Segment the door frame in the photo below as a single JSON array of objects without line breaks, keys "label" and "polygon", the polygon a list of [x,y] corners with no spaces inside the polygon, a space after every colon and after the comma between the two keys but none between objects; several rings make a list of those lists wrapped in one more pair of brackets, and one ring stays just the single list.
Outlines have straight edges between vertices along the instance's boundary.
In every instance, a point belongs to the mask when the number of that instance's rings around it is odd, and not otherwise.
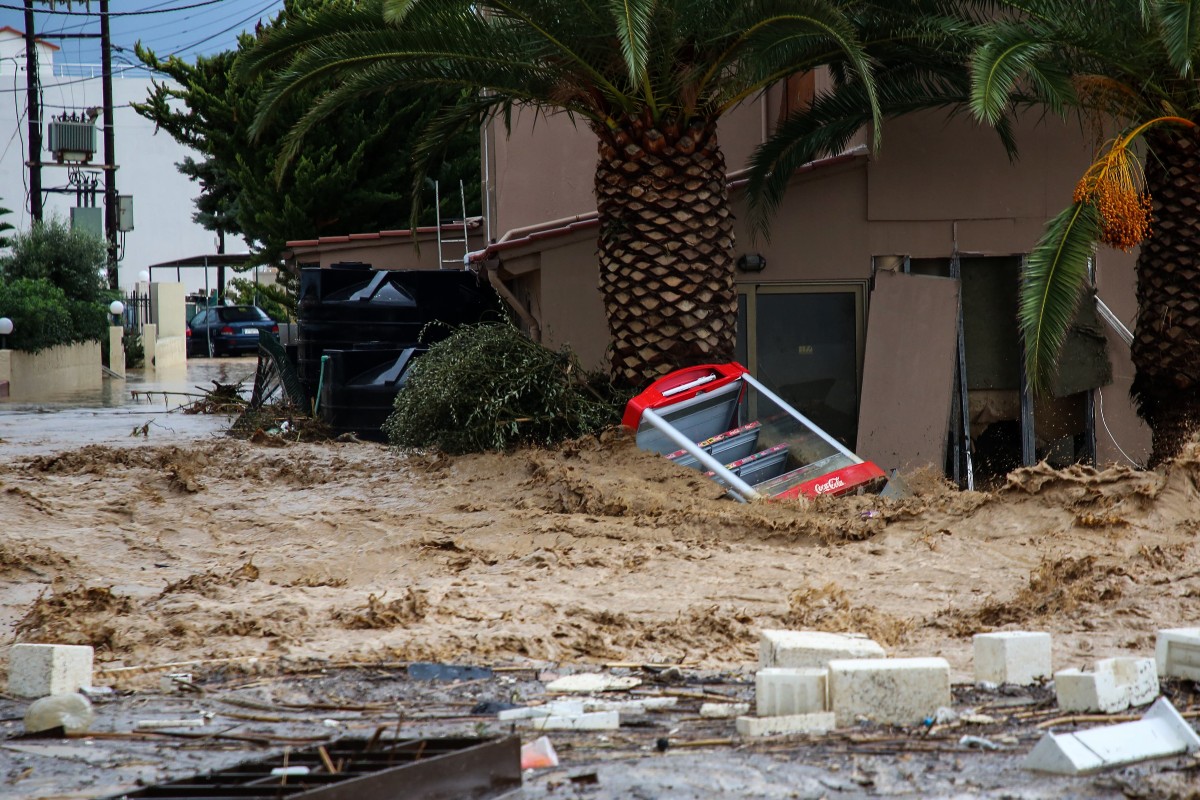
[{"label": "door frame", "polygon": [[863,367],[865,354],[867,313],[868,309],[870,280],[857,280],[798,281],[792,282],[739,282],[736,286],[739,299],[745,296],[746,322],[746,367],[752,376],[759,377],[756,324],[757,318],[757,296],[762,295],[801,294],[835,294],[850,293],[854,295],[855,361],[856,398],[855,421],[856,427],[862,397]]},{"label": "door frame", "polygon": [[855,348],[857,391],[861,393],[863,363],[865,352],[866,323],[869,297],[869,280],[854,280],[789,282],[739,282],[736,287],[738,295],[746,297],[746,326],[747,338],[746,345],[747,363],[743,365],[757,378],[758,370],[757,335],[754,323],[757,319],[757,296],[761,294],[829,294],[851,293],[855,295],[855,318],[856,344]]}]

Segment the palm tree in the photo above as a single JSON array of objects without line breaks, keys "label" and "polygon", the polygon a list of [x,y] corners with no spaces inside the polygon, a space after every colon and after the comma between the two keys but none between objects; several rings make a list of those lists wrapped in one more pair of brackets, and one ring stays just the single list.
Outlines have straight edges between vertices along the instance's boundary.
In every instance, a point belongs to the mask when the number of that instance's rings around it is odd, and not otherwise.
[{"label": "palm tree", "polygon": [[847,66],[847,79],[861,86],[869,117],[875,105],[869,64],[861,49],[853,16],[865,4],[841,0],[377,0],[361,0],[303,16],[271,35],[242,62],[243,71],[276,74],[256,120],[263,127],[298,89],[318,83],[330,88],[294,129],[293,143],[351,98],[399,87],[456,86],[464,91],[461,100],[432,123],[415,155],[420,164],[414,194],[448,134],[524,107],[542,113],[566,112],[593,131],[598,143],[595,189],[599,216],[600,285],[611,336],[611,372],[616,381],[636,386],[679,366],[733,358],[736,326],[732,219],[717,125],[723,114],[788,75],[840,58]]},{"label": "palm tree", "polygon": [[1098,130],[1106,126],[1119,130],[1077,185],[1072,205],[1051,221],[1029,258],[1021,289],[1020,324],[1027,347],[1027,369],[1036,386],[1046,384],[1088,277],[1088,262],[1098,242],[1126,249],[1142,244],[1136,263],[1138,311],[1132,353],[1136,374],[1131,390],[1141,415],[1153,432],[1152,466],[1172,458],[1200,424],[1200,240],[1196,237],[1200,216],[1200,86],[1196,71],[1200,50],[1200,2],[1190,0],[1095,0],[1085,3],[1062,0],[1008,0],[1003,17],[984,26],[972,66],[972,109],[981,120],[995,121],[1016,105],[1031,102],[1058,112],[1076,110]]}]

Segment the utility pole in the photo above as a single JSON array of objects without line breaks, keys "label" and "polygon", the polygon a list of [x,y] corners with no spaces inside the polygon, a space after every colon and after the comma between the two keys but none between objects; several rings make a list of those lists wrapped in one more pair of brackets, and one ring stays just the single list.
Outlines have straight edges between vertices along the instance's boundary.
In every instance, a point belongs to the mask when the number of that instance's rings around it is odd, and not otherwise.
[{"label": "utility pole", "polygon": [[40,165],[42,146],[42,137],[39,102],[39,79],[34,24],[33,0],[24,0],[27,102],[29,182],[30,191],[29,204],[32,221],[36,223],[43,220],[41,173]]},{"label": "utility pole", "polygon": [[[99,0],[100,9],[102,73],[104,187],[104,216],[107,247],[107,272],[109,288],[118,289],[117,231],[117,199],[115,146],[114,139],[113,98],[110,31],[109,26],[109,0]],[[26,0],[27,7],[31,0]]]},{"label": "utility pole", "polygon": [[[225,265],[223,260],[217,265],[217,305],[223,305],[225,297]],[[223,255],[225,252],[225,233],[223,229],[218,229],[218,255]]]}]

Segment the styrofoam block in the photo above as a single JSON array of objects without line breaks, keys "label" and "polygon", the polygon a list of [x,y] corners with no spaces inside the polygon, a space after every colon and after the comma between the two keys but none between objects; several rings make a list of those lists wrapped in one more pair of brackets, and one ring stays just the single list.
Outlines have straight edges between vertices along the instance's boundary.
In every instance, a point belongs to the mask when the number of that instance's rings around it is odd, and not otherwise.
[{"label": "styrofoam block", "polygon": [[826,668],[829,661],[837,659],[884,658],[887,654],[878,643],[860,634],[852,633],[832,633],[816,631],[762,630],[760,637],[760,668]]},{"label": "styrofoam block", "polygon": [[1120,657],[1111,659],[1117,684],[1128,687],[1129,705],[1134,706],[1146,705],[1159,696],[1160,689],[1155,660],[1148,658]]},{"label": "styrofoam block", "polygon": [[599,673],[579,673],[562,677],[547,684],[545,688],[549,692],[566,693],[587,693],[628,690],[640,685],[641,679],[631,676],[621,676]]},{"label": "styrofoam block", "polygon": [[584,710],[589,712],[604,711],[616,711],[620,713],[641,713],[672,708],[678,704],[678,698],[673,696],[661,696],[626,700],[587,700],[583,702]]},{"label": "styrofoam block", "polygon": [[1098,711],[1110,713],[1128,708],[1128,693],[1116,688],[1114,676],[1111,672],[1087,672],[1074,668],[1056,671],[1054,678],[1057,703],[1061,710],[1081,712]]},{"label": "styrofoam block", "polygon": [[750,703],[703,703],[699,708],[699,716],[703,718],[712,719],[723,719],[732,718],[747,714],[750,710]]},{"label": "styrofoam block", "polygon": [[1054,675],[1057,701],[1060,708],[1066,711],[1113,713],[1124,710],[1133,705],[1141,705],[1151,701],[1160,692],[1154,659],[1121,657],[1099,660],[1092,672],[1073,669],[1059,671]]},{"label": "styrofoam block", "polygon": [[537,706],[531,706],[502,710],[497,715],[499,721],[509,721],[552,716],[575,716],[583,714],[585,710],[583,700],[558,700]]},{"label": "styrofoam block", "polygon": [[741,736],[754,737],[800,733],[825,734],[835,727],[835,715],[831,712],[817,712],[813,713],[770,717],[746,716],[739,717],[736,722],[736,730]]},{"label": "styrofoam block", "polygon": [[911,725],[935,714],[938,708],[952,705],[949,664],[943,658],[899,658],[888,659],[835,660],[829,663],[829,701],[839,726],[850,725],[859,717],[865,717],[883,724]]},{"label": "styrofoam block", "polygon": [[1041,739],[1026,758],[1024,765],[1027,769],[1058,774],[1077,775],[1102,769],[1126,765],[1149,759],[1200,751],[1200,738],[1166,698],[1159,698],[1141,720],[1091,729],[1068,734],[1048,734]]},{"label": "styrofoam block", "polygon": [[1200,627],[1192,628],[1162,629],[1157,632],[1156,655],[1156,663],[1158,674],[1165,677],[1178,677],[1200,682]]},{"label": "styrofoam block", "polygon": [[759,717],[795,715],[828,711],[827,689],[828,675],[827,669],[809,668],[763,668],[756,673],[756,712]]},{"label": "styrofoam block", "polygon": [[549,716],[533,718],[519,723],[539,731],[552,730],[613,730],[619,728],[619,712],[613,711],[585,713],[572,716]]},{"label": "styrofoam block", "polygon": [[23,644],[13,645],[9,651],[8,691],[12,695],[27,698],[38,698],[51,695],[74,693],[91,686],[94,650],[89,646],[50,644]]},{"label": "styrofoam block", "polygon": [[993,682],[999,684],[1030,685],[1042,679],[1048,679],[1052,676],[1051,634],[1043,632],[1012,631],[977,634],[973,638],[975,678],[977,682]]}]

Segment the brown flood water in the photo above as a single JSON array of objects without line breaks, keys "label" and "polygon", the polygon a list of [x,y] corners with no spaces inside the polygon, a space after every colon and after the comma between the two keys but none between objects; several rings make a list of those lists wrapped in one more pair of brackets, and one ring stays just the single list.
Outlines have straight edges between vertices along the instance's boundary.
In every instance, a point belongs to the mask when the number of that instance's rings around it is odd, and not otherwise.
[{"label": "brown flood water", "polygon": [[[147,439],[160,444],[221,435],[231,422],[226,416],[184,414],[179,408],[194,400],[215,381],[225,384],[243,382],[244,393],[248,395],[253,386],[256,358],[192,359],[183,367],[154,370],[131,370],[126,379],[105,378],[100,389],[62,392],[36,401],[0,399],[0,451],[10,456],[42,454],[92,444],[118,446],[144,443]],[[146,434],[142,436],[141,429],[147,425]]]}]

